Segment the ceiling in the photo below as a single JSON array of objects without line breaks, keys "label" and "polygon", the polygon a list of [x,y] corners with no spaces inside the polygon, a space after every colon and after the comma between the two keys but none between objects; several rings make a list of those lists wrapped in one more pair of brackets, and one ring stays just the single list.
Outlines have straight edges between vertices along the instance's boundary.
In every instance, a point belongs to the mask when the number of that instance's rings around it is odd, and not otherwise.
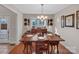
[{"label": "ceiling", "polygon": [[[14,8],[15,8],[24,14],[41,14],[41,4],[10,4],[14,6]],[[69,6],[71,4],[44,4],[43,8],[44,10],[44,12],[42,13],[47,14],[54,14],[63,9]]]}]

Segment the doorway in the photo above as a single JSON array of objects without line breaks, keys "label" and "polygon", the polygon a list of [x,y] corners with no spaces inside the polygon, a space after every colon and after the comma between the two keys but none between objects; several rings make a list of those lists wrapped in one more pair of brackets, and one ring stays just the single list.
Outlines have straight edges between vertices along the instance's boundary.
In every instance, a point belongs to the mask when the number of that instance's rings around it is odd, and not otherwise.
[{"label": "doorway", "polygon": [[0,43],[8,43],[9,38],[8,25],[8,20],[4,18],[0,18]]}]

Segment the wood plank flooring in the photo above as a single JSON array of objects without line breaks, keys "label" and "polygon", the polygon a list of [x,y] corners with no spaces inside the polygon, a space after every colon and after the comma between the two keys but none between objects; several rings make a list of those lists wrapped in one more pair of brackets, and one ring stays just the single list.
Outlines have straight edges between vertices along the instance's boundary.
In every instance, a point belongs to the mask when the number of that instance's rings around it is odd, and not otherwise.
[{"label": "wood plank flooring", "polygon": [[[17,45],[4,44],[0,44],[0,54],[23,54],[23,51],[24,45],[21,43]],[[62,54],[71,54],[71,52],[62,45],[60,43],[59,48],[59,53]]]},{"label": "wood plank flooring", "polygon": [[7,43],[0,43],[0,54],[7,54],[16,46],[12,45],[11,45]]},{"label": "wood plank flooring", "polygon": [[[23,50],[24,46],[21,42],[20,44],[15,46],[9,53],[10,54],[23,54]],[[69,50],[64,47],[63,45],[59,44],[59,54],[72,54]]]}]

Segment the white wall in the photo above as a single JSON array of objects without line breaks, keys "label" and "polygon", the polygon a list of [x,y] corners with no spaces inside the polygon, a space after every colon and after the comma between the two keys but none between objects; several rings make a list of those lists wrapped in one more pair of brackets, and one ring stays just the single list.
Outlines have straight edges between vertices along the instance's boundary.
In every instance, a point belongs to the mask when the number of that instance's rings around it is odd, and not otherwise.
[{"label": "white wall", "polygon": [[[7,20],[8,18],[8,26],[9,36],[9,40],[10,44],[12,41],[14,43],[16,40],[16,17],[17,15],[13,12],[1,5],[0,6],[0,17],[6,17]],[[0,39],[0,43],[5,43],[5,41],[1,41]]]},{"label": "white wall", "polygon": [[23,26],[23,15],[21,13],[17,13],[17,39],[16,44],[20,43],[20,41],[18,40],[20,40],[22,36]]},{"label": "white wall", "polygon": [[17,38],[16,33],[17,35],[16,31],[17,33],[17,25],[16,27],[17,23],[16,21],[17,15],[16,14],[11,16],[11,21],[9,22],[10,24],[9,23],[10,27],[10,30],[9,28],[10,34],[9,33],[10,40],[9,38],[9,43],[16,43]]},{"label": "white wall", "polygon": [[[36,19],[38,15],[39,16],[41,14],[25,14],[24,13],[23,18],[27,18],[31,20],[34,19]],[[24,34],[27,30],[31,30],[31,26],[32,28],[31,24],[30,26],[23,26],[23,32]],[[48,31],[55,33],[54,32],[54,25],[49,27],[47,26]],[[49,17],[50,20],[51,18],[54,19],[54,15],[50,14],[45,15]]]},{"label": "white wall", "polygon": [[64,44],[66,48],[67,48],[74,53],[79,53],[79,29],[76,29],[76,16],[75,18],[75,27],[69,27],[61,28],[61,16],[64,15],[75,14],[76,15],[76,11],[79,10],[79,5],[77,5],[73,4],[75,5],[70,5],[70,6],[62,10],[57,13],[56,12],[55,19],[55,25],[58,31],[58,32],[62,37],[65,41],[64,43],[63,41],[63,46]]},{"label": "white wall", "polygon": [[11,4],[4,4],[3,6],[7,8],[13,12],[16,13],[16,27],[15,25],[16,29],[16,40],[15,42],[16,44],[20,43],[20,40],[22,36],[23,23],[23,15],[19,10],[18,11],[16,7],[15,7]]}]

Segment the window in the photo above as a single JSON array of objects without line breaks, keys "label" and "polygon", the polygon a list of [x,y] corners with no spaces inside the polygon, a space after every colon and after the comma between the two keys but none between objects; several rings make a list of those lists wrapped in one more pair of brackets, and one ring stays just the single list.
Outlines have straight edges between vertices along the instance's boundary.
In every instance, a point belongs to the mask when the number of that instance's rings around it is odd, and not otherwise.
[{"label": "window", "polygon": [[1,17],[0,22],[1,30],[6,30],[7,28],[7,20],[6,19],[2,19]]},{"label": "window", "polygon": [[44,27],[46,25],[46,21],[45,20],[33,19],[32,22],[32,27]]}]

